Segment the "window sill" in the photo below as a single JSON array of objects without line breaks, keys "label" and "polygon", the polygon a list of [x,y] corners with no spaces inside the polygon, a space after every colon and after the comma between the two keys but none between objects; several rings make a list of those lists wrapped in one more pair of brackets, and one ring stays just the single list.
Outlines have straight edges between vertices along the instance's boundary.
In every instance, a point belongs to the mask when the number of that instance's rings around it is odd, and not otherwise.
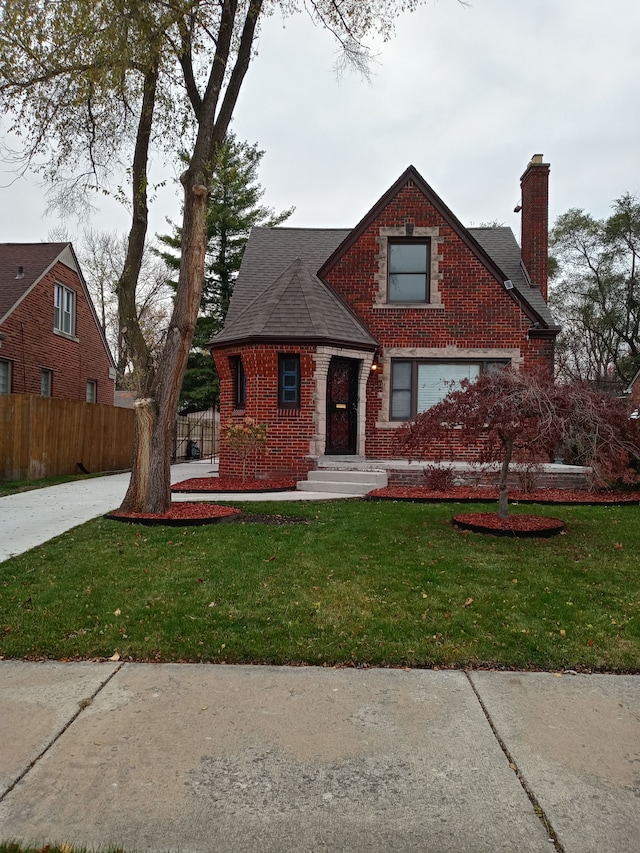
[{"label": "window sill", "polygon": [[402,302],[395,302],[391,303],[376,303],[372,306],[374,310],[390,310],[399,309],[406,310],[410,309],[423,310],[437,310],[444,311],[444,305],[440,303]]},{"label": "window sill", "polygon": [[61,337],[67,340],[79,343],[79,339],[76,335],[71,335],[61,330],[54,328],[52,333],[57,336]]},{"label": "window sill", "polygon": [[285,408],[279,407],[277,410],[277,416],[285,418],[296,418],[300,416],[301,409],[299,407],[293,408]]}]

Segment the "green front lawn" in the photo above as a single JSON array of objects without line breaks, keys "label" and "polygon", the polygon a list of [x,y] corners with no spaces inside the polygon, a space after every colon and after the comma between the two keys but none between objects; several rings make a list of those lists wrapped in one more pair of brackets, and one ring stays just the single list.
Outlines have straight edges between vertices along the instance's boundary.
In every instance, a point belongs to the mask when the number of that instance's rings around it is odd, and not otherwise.
[{"label": "green front lawn", "polygon": [[[640,671],[640,527],[637,507],[517,506],[513,511],[563,517],[568,533],[548,540],[521,540],[460,533],[448,521],[462,505],[348,501],[338,502],[244,504],[246,512],[304,516],[309,524],[274,526],[255,523],[231,523],[192,528],[144,527],[100,519],[77,528],[46,545],[0,564],[0,655],[6,658],[105,659],[117,655],[123,660],[202,661],[421,666],[487,666],[551,669],[585,667],[601,670]],[[472,511],[487,508],[471,504],[461,509]]]}]

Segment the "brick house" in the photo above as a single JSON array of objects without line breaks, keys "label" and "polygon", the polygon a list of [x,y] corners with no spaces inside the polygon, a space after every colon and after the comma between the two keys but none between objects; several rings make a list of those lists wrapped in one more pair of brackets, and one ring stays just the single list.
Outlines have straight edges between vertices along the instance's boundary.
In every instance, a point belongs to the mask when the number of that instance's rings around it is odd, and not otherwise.
[{"label": "brick house", "polygon": [[[222,424],[251,417],[268,426],[268,444],[258,463],[258,477],[304,476],[326,457],[345,457],[355,460],[392,460],[394,436],[400,425],[441,398],[452,383],[507,364],[520,369],[553,368],[554,342],[559,330],[547,306],[548,165],[536,154],[521,177],[522,251],[509,227],[465,228],[414,168],[410,166],[353,229],[254,228],[250,236],[224,328],[209,344],[220,376],[220,408]],[[221,439],[220,476],[239,476],[241,462]],[[473,448],[459,447],[459,459],[472,458]]]},{"label": "brick house", "polygon": [[27,394],[114,405],[115,365],[102,331],[71,242],[28,244],[0,244],[0,394]]}]

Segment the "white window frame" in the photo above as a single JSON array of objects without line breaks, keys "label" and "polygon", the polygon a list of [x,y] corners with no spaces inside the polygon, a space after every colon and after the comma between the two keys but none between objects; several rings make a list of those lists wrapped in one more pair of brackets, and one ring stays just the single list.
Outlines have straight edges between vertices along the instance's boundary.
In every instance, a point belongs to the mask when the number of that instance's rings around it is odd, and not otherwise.
[{"label": "white window frame", "polygon": [[51,369],[43,368],[41,370],[41,387],[40,392],[42,397],[48,398],[52,398],[53,382],[53,372]]},{"label": "white window frame", "polygon": [[11,394],[12,384],[12,362],[7,359],[0,359],[0,395],[7,395]]},{"label": "white window frame", "polygon": [[86,385],[86,402],[95,404],[97,401],[97,380],[87,380]]},{"label": "white window frame", "polygon": [[54,330],[59,333],[70,337],[75,337],[76,331],[76,291],[57,282],[54,286]]}]

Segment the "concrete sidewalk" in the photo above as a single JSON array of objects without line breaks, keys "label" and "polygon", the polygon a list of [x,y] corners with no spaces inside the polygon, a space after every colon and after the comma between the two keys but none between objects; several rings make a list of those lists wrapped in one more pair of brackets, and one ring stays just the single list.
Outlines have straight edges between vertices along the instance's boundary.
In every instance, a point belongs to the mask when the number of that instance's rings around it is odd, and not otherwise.
[{"label": "concrete sidewalk", "polygon": [[[0,498],[0,562],[42,544],[76,526],[117,508],[124,498],[130,479],[129,472],[71,482],[42,489],[37,489]],[[221,503],[233,501],[288,500],[325,500],[354,497],[346,494],[293,491],[257,493],[217,493],[173,494],[173,501],[211,501]],[[171,482],[176,483],[187,479],[211,476],[217,472],[217,463],[204,460],[176,464],[171,467]]]},{"label": "concrete sidewalk", "polygon": [[0,839],[123,847],[126,851],[205,851],[249,853],[316,851],[545,851],[629,853],[640,847],[640,681],[637,677],[532,673],[377,670],[106,663],[33,663],[0,661]]}]

